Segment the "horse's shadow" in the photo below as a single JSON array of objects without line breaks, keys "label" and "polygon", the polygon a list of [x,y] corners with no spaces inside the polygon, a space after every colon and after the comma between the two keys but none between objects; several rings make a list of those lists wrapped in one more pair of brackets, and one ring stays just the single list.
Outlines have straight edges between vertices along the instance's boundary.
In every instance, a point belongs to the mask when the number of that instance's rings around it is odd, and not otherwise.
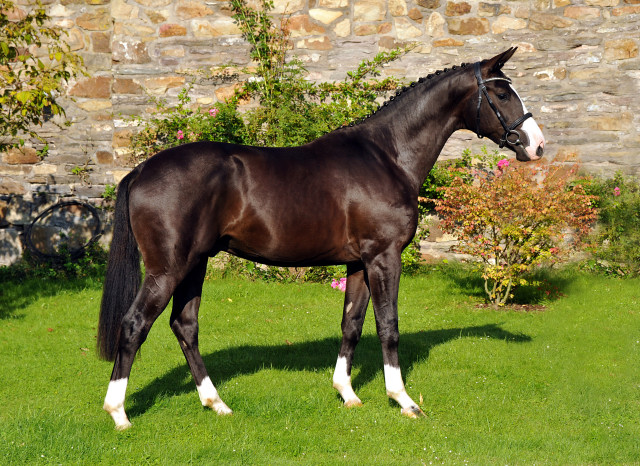
[{"label": "horse's shadow", "polygon": [[[339,336],[301,343],[277,345],[247,345],[232,347],[213,352],[203,357],[205,363],[215,384],[220,384],[239,375],[253,374],[266,367],[288,371],[321,370],[333,368],[341,341]],[[481,326],[424,331],[402,334],[399,354],[402,368],[406,371],[410,371],[414,364],[427,358],[434,347],[459,338],[468,337],[489,337],[493,339],[519,343],[531,341],[531,337],[523,334],[514,334],[503,329],[494,323]],[[131,395],[131,405],[128,409],[128,414],[132,417],[139,416],[152,407],[159,396],[184,394],[195,390],[195,386],[185,363],[164,374]],[[355,390],[371,381],[382,368],[382,361],[380,345],[376,335],[364,335],[358,346],[354,361],[354,369],[358,369],[357,374],[352,382]]]}]

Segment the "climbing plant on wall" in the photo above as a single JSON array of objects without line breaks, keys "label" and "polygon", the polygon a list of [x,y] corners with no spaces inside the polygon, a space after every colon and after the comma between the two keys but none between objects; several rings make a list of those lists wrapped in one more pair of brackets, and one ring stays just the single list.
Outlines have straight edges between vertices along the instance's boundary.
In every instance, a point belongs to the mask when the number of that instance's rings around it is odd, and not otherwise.
[{"label": "climbing plant on wall", "polygon": [[[270,14],[273,4],[270,0],[263,0],[255,7],[242,0],[231,0],[233,17],[243,36],[251,46],[249,54],[256,67],[239,84],[233,98],[206,108],[192,106],[188,86],[178,95],[178,106],[167,106],[165,101],[158,100],[156,112],[150,119],[140,120],[141,130],[134,137],[132,143],[134,161],[139,162],[162,149],[186,142],[205,140],[263,146],[292,146],[304,144],[330,131],[374,112],[378,105],[376,98],[399,86],[400,80],[393,77],[379,78],[384,65],[397,59],[409,51],[410,47],[379,53],[371,59],[362,61],[356,70],[350,71],[342,81],[317,83],[306,79],[307,73],[303,63],[295,57],[287,57],[290,35],[286,18],[276,24]],[[240,102],[252,101],[256,104],[241,110]]]},{"label": "climbing plant on wall", "polygon": [[65,40],[65,33],[61,28],[50,25],[48,15],[39,0],[30,5],[32,11],[26,11],[24,5],[17,5],[9,0],[0,0],[0,109],[0,152],[10,148],[24,145],[26,139],[30,137],[42,141],[37,128],[42,125],[46,115],[64,115],[64,110],[56,98],[59,94],[65,81],[83,73],[83,63],[80,56],[72,52]]}]

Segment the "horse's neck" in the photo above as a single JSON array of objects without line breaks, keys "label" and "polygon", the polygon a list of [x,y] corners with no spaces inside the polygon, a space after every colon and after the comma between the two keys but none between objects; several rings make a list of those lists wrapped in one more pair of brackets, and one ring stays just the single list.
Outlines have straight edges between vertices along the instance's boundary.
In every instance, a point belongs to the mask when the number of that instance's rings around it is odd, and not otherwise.
[{"label": "horse's neck", "polygon": [[[427,83],[417,85],[422,87],[409,91],[390,107],[371,122],[374,137],[389,139],[383,144],[391,148],[397,164],[407,175],[416,191],[420,188],[437,159],[446,142],[453,132],[464,127],[458,109],[469,93],[468,87],[461,84],[464,80],[459,72],[446,77],[431,85]],[[457,80],[453,84],[450,79]]]}]

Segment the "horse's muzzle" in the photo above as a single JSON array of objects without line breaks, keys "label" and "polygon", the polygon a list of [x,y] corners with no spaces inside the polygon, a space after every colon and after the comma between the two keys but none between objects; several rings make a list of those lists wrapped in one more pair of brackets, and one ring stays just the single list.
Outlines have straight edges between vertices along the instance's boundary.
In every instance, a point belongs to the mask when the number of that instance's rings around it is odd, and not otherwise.
[{"label": "horse's muzzle", "polygon": [[527,134],[528,144],[525,149],[525,150],[529,160],[539,160],[544,154],[544,149],[546,141],[539,127],[532,117],[523,124],[522,129]]},{"label": "horse's muzzle", "polygon": [[534,153],[530,153],[527,147],[527,152],[529,156],[530,160],[537,160],[543,157],[544,153],[544,141],[539,144],[535,150],[536,151],[530,151]]}]

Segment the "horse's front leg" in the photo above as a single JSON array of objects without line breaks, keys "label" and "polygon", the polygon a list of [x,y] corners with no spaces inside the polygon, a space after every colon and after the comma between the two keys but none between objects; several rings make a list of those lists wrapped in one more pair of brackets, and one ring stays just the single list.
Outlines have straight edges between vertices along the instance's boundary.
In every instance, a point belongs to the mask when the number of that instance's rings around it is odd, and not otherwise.
[{"label": "horse's front leg", "polygon": [[365,275],[363,263],[347,265],[347,285],[345,295],[342,323],[342,341],[333,377],[333,387],[337,390],[344,401],[345,406],[349,407],[362,405],[361,401],[355,393],[351,384],[351,369],[355,348],[360,339],[366,311],[370,298],[370,294]]},{"label": "horse's front leg", "polygon": [[403,415],[414,418],[425,415],[407,393],[402,378],[398,355],[399,332],[398,325],[398,296],[401,267],[400,251],[387,251],[376,256],[365,265],[373,302],[377,332],[382,346],[385,382],[387,395],[394,400],[401,406]]},{"label": "horse's front leg", "polygon": [[173,297],[173,306],[170,324],[184,354],[195,382],[202,405],[210,408],[222,415],[232,414],[232,410],[222,401],[208,374],[203,360],[199,350],[198,339],[198,313],[207,263],[207,259],[205,256],[177,287]]}]

